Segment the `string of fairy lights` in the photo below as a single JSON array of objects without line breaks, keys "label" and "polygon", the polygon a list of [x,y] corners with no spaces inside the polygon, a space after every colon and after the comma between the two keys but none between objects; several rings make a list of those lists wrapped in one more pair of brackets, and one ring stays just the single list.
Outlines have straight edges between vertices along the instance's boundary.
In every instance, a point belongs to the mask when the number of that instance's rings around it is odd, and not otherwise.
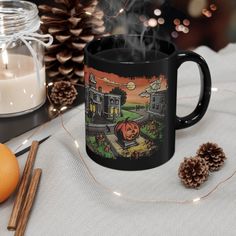
[{"label": "string of fairy lights", "polygon": [[[193,204],[206,199],[210,197],[214,193],[236,175],[236,169],[226,178],[219,182],[210,190],[206,193],[196,197],[189,199],[177,200],[179,199],[149,199],[135,198],[125,194],[125,193],[116,190],[104,184],[100,181],[97,178],[93,173],[90,168],[81,152],[79,142],[69,130],[66,126],[63,119],[63,112],[69,108],[65,106],[58,109],[53,104],[49,98],[50,105],[51,103],[50,109],[54,109],[55,115],[54,117],[59,117],[60,119],[61,126],[70,138],[77,152],[78,156],[86,170],[91,180],[99,187],[105,191],[115,196],[128,201],[139,203],[157,203],[162,204],[160,203],[169,204]],[[21,147],[27,144],[32,137],[41,129],[46,126],[44,125],[35,130],[32,134],[21,143]],[[236,95],[235,91],[228,89],[221,89],[214,87],[211,92],[227,92]],[[182,97],[179,99],[191,99],[197,96],[193,96],[191,97]],[[53,83],[52,82],[47,85],[52,87]],[[79,112],[83,112],[85,109],[79,109]],[[47,92],[48,98],[49,96]]]}]

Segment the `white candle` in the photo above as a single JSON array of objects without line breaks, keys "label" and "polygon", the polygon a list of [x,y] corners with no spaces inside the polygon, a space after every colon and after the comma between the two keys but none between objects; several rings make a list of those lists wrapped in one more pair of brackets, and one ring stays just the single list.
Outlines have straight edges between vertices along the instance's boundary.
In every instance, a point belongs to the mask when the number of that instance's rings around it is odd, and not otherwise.
[{"label": "white candle", "polygon": [[[8,54],[6,59],[6,55],[2,54],[2,57],[0,57],[0,116],[21,112],[25,112],[34,108],[38,107],[44,103],[46,99],[45,71],[45,67],[40,68],[40,81],[38,81],[35,67],[34,62],[32,57],[23,55],[15,54]],[[8,64],[6,65],[6,60]]]}]

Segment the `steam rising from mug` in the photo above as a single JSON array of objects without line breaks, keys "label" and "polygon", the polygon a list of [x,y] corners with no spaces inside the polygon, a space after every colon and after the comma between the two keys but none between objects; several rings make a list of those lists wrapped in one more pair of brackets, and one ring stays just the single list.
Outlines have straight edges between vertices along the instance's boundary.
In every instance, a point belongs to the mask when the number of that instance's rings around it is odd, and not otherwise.
[{"label": "steam rising from mug", "polygon": [[[140,20],[140,16],[145,14],[145,6],[148,4],[154,3],[154,0],[130,0],[126,1],[125,10],[123,14],[115,18],[108,19],[110,27],[115,28],[113,34],[122,34],[124,38],[126,43],[125,47],[129,48],[131,54],[134,61],[142,61],[151,60],[151,58],[146,58],[146,56],[151,54],[149,52],[154,50],[155,52],[159,51],[159,45],[157,39],[156,41],[157,35],[158,26],[154,29],[144,24]],[[124,7],[123,2],[115,0],[110,0],[112,1],[107,1],[107,8],[113,12],[117,12]],[[155,1],[155,6],[163,4],[164,2],[163,0]],[[148,35],[151,37],[144,41],[144,35]],[[128,37],[128,35],[140,35],[140,37]],[[153,58],[155,57],[154,53],[151,53]]]}]

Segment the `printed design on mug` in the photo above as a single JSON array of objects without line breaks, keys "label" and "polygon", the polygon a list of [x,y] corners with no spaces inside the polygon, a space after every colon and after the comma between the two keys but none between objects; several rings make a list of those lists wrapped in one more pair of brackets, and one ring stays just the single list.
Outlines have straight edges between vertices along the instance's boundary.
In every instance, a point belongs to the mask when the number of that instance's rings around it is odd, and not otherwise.
[{"label": "printed design on mug", "polygon": [[86,134],[86,141],[88,148],[96,154],[104,158],[116,159],[121,158],[138,159],[152,156],[160,147],[163,140],[164,122],[167,106],[167,94],[168,84],[166,76],[161,74],[159,76],[147,77],[121,77],[115,74],[98,71],[92,68],[85,67],[85,78]]}]

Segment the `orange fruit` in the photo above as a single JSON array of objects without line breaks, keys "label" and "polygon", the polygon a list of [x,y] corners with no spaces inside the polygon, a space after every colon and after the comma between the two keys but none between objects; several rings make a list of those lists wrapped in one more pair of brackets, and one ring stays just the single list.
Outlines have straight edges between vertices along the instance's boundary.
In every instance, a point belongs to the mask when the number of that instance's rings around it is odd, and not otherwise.
[{"label": "orange fruit", "polygon": [[19,165],[17,160],[15,156],[7,146],[3,144],[0,144],[0,203],[4,201],[13,193],[16,188],[19,181],[20,176]]}]

